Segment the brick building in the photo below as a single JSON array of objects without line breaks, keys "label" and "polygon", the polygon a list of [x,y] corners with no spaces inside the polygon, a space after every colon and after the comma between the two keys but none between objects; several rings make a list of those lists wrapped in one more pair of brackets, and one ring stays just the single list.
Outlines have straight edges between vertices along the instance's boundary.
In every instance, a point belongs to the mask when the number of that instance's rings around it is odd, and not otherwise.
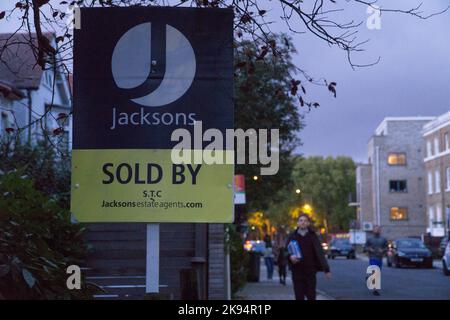
[{"label": "brick building", "polygon": [[427,185],[426,195],[427,217],[427,231],[433,237],[442,237],[449,232],[450,199],[450,112],[448,112],[423,126],[423,137],[426,147],[426,155],[424,161],[426,173]]},{"label": "brick building", "polygon": [[358,165],[356,173],[357,177],[357,208],[359,224],[364,231],[370,232],[374,225],[380,225],[383,230],[383,234],[389,239],[407,236],[420,236],[426,232],[427,223],[425,191],[426,185],[424,179],[425,175],[424,156],[424,145],[422,137],[422,130],[424,125],[434,119],[434,117],[389,117],[384,119],[376,129],[374,134],[368,142],[368,163]]}]

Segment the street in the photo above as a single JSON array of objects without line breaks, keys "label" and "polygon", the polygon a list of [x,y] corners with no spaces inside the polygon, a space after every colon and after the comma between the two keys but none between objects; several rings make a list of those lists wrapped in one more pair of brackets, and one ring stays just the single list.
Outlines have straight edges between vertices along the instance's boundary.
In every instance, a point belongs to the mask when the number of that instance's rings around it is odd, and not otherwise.
[{"label": "street", "polygon": [[381,275],[381,296],[377,297],[372,295],[367,289],[365,281],[365,274],[368,262],[362,259],[349,260],[342,258],[337,258],[334,260],[328,260],[332,273],[332,277],[331,281],[326,280],[322,273],[317,276],[317,289],[339,300],[356,300],[375,299],[379,300],[390,299],[412,299],[425,300],[438,299],[450,300],[450,277],[444,276],[440,268],[427,269],[405,268],[400,269],[390,268],[384,263]]},{"label": "street", "polygon": [[[317,300],[450,300],[450,278],[443,275],[441,268],[426,269],[406,268],[397,269],[388,267],[384,264],[381,275],[381,296],[375,296],[367,289],[365,281],[365,274],[368,263],[365,257],[360,256],[354,260],[348,260],[344,258],[337,258],[333,260],[328,260],[332,273],[332,280],[327,280],[322,272],[317,274]],[[238,295],[237,299],[250,300],[295,300],[290,271],[288,272],[287,285],[283,287],[279,282],[278,271],[276,266],[273,281],[267,280],[267,271],[261,258],[260,282],[248,282]]]}]

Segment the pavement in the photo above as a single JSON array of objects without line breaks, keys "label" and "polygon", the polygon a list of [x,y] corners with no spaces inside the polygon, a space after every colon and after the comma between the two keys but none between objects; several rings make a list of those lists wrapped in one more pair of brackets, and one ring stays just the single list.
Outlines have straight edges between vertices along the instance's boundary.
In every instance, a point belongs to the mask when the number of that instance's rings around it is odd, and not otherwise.
[{"label": "pavement", "polygon": [[[241,300],[295,300],[294,290],[289,270],[286,280],[286,285],[282,285],[279,281],[279,278],[276,265],[275,267],[273,279],[268,281],[266,268],[262,259],[260,267],[260,282],[248,282],[242,290],[236,294],[236,299]],[[334,299],[318,289],[316,300],[332,300]],[[318,278],[325,276],[322,273],[317,275]]]}]

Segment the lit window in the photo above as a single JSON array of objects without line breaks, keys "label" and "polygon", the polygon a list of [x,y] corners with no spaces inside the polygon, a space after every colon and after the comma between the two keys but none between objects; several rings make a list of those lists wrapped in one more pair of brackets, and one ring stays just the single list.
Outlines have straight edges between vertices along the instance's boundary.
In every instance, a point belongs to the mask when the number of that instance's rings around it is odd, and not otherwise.
[{"label": "lit window", "polygon": [[449,140],[448,133],[447,131],[444,135],[444,139],[445,147],[446,150],[450,149],[450,145],[449,142],[450,144]]},{"label": "lit window", "polygon": [[390,216],[391,220],[406,220],[407,218],[407,208],[401,207],[392,207],[390,210]]},{"label": "lit window", "polygon": [[388,164],[391,165],[406,165],[406,154],[404,153],[390,153],[388,156]]}]

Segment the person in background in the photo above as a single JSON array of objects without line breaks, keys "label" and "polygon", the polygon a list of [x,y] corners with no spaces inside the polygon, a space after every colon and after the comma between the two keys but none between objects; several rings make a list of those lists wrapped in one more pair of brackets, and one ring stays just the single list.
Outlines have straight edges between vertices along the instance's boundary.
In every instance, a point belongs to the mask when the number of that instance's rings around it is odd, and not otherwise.
[{"label": "person in background", "polygon": [[267,276],[268,280],[272,280],[273,276],[274,266],[274,255],[272,246],[271,242],[266,242],[266,246],[264,254],[264,259],[267,270]]},{"label": "person in background", "polygon": [[[305,296],[309,300],[316,300],[316,274],[319,270],[325,272],[327,279],[331,278],[330,269],[317,234],[310,228],[310,217],[305,213],[300,213],[297,223],[298,228],[288,237],[285,250],[288,252],[288,259],[292,273],[292,277],[294,286],[294,291],[296,300],[304,300]],[[301,253],[301,258],[298,258],[289,252],[289,245],[292,241],[296,241]]]},{"label": "person in background", "polygon": [[279,273],[280,283],[284,285],[286,285],[286,270],[288,262],[287,263],[286,253],[284,249],[284,247],[279,247],[277,253],[277,264]]},{"label": "person in background", "polygon": [[[383,257],[387,251],[388,247],[388,242],[385,238],[381,236],[381,227],[377,225],[373,227],[373,236],[370,238],[368,238],[364,247],[364,252],[367,252],[369,257],[369,265],[375,265],[382,269]],[[379,291],[375,289],[373,292],[374,295],[379,296],[380,295]]]}]

